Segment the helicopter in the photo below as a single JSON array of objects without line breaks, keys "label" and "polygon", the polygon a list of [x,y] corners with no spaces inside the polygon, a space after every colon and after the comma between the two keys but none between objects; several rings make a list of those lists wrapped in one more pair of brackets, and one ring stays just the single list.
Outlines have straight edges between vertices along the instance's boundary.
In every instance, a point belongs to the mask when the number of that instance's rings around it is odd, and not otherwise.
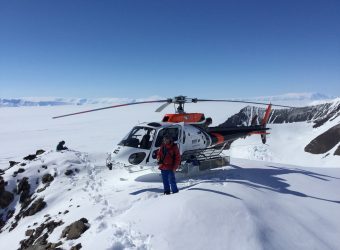
[{"label": "helicopter", "polygon": [[[155,103],[164,103],[154,111],[161,112],[169,105],[173,103],[175,106],[175,113],[165,114],[161,121],[151,122],[144,122],[137,125],[128,133],[108,155],[106,162],[107,167],[111,170],[113,166],[122,166],[131,172],[140,171],[146,169],[157,167],[157,153],[161,145],[164,136],[167,135],[172,137],[174,143],[178,145],[181,156],[181,165],[178,171],[185,173],[201,171],[228,165],[231,159],[222,152],[229,148],[231,143],[240,138],[244,138],[251,135],[260,135],[263,144],[265,144],[269,128],[266,126],[270,116],[272,106],[287,108],[293,108],[290,106],[269,104],[267,103],[237,100],[207,99],[190,98],[181,95],[176,97],[160,100],[134,102],[99,108],[63,115],[53,117],[53,119],[82,114],[106,109],[119,108],[126,106]],[[250,126],[214,127],[209,126],[211,123],[211,118],[207,117],[202,113],[186,113],[184,107],[186,103],[197,103],[199,102],[222,102],[267,105],[266,111],[264,116],[259,124],[257,124],[257,116],[253,118]]]}]

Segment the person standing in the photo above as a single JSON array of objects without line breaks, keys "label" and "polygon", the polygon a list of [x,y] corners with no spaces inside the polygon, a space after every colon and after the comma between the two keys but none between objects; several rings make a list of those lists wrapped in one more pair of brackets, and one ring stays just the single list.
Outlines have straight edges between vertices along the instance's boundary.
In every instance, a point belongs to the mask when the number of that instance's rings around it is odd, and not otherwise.
[{"label": "person standing", "polygon": [[178,146],[173,141],[172,137],[166,134],[163,138],[163,142],[157,154],[157,159],[159,167],[162,177],[164,189],[164,194],[169,195],[170,193],[170,187],[172,192],[173,193],[178,193],[178,190],[176,182],[175,173],[176,169],[179,167],[181,160]]}]

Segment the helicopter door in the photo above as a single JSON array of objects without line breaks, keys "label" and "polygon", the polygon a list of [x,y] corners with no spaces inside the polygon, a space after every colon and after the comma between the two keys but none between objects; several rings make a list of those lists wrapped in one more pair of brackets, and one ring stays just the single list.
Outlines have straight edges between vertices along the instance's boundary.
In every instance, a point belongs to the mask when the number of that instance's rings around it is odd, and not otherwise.
[{"label": "helicopter door", "polygon": [[180,150],[180,145],[181,131],[180,127],[176,126],[170,126],[172,127],[165,128],[158,131],[158,133],[153,150],[152,154],[152,158],[155,159],[156,159],[158,150],[162,143],[164,135],[170,135],[173,139],[174,143],[178,143],[177,144]]}]

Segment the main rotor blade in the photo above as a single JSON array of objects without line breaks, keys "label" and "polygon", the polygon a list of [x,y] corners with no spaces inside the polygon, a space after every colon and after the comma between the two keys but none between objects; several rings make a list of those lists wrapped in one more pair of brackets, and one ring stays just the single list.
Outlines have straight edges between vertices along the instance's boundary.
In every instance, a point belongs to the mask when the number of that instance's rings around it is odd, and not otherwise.
[{"label": "main rotor blade", "polygon": [[[250,101],[234,100],[222,100],[206,99],[197,99],[198,102],[227,102],[242,103],[255,104],[264,105],[268,105],[271,103],[254,102]],[[288,108],[295,108],[292,106],[282,105],[272,104],[271,104],[272,106]]]},{"label": "main rotor blade", "polygon": [[88,110],[83,111],[74,113],[72,113],[64,115],[52,117],[53,119],[65,117],[75,115],[87,113],[96,111],[108,109],[113,108],[128,106],[133,105],[142,104],[153,103],[157,103],[168,102],[168,100],[157,100],[153,101],[147,101],[137,102],[122,104],[116,105],[100,108]]},{"label": "main rotor blade", "polygon": [[155,110],[155,112],[160,112],[164,110],[170,103],[171,102],[167,102],[167,103],[162,104],[160,107]]}]

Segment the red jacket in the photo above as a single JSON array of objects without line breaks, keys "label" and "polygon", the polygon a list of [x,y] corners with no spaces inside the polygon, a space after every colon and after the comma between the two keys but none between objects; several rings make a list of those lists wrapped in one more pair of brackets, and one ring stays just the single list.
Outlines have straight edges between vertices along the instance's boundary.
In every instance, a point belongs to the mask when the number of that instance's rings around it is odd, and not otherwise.
[{"label": "red jacket", "polygon": [[179,167],[181,160],[179,150],[177,144],[162,144],[159,150],[158,149],[157,158],[158,162],[160,162],[163,158],[163,162],[159,163],[159,169],[162,170],[175,170]]}]

